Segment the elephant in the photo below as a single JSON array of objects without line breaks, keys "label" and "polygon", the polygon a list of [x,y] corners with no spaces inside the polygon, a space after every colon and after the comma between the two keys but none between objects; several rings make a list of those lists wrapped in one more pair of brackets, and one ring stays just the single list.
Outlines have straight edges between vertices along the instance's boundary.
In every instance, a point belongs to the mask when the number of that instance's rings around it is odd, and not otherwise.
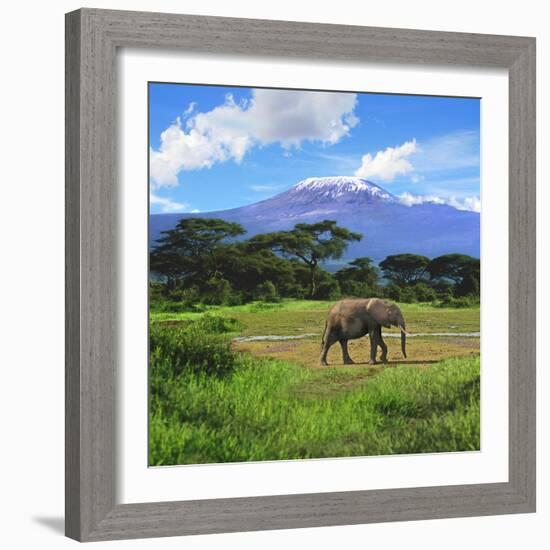
[{"label": "elephant", "polygon": [[382,327],[389,327],[394,326],[399,327],[401,334],[401,347],[403,355],[406,359],[406,338],[407,332],[404,318],[398,306],[377,298],[367,299],[343,299],[333,305],[328,314],[322,339],[320,364],[326,366],[328,349],[335,343],[339,342],[342,349],[344,365],[354,363],[349,354],[347,344],[348,340],[370,335],[370,359],[369,364],[376,364],[377,345],[382,349],[381,362],[387,362],[387,347],[382,338]]}]

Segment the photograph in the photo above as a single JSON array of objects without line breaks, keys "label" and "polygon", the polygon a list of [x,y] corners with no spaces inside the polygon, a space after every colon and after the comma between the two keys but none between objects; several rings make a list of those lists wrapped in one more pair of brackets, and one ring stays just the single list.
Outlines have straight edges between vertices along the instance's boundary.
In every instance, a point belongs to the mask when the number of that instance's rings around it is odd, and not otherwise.
[{"label": "photograph", "polygon": [[149,193],[148,246],[149,365],[148,370],[148,464],[152,467],[182,465],[480,451],[480,236],[481,190],[480,99],[346,90],[304,90],[154,81],[148,82],[148,185]]}]

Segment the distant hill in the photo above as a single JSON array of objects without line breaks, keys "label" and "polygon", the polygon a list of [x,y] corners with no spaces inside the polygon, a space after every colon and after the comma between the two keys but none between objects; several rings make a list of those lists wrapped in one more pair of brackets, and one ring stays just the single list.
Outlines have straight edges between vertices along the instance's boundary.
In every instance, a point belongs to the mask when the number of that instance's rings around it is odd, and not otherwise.
[{"label": "distant hill", "polygon": [[260,233],[290,229],[297,223],[311,223],[325,219],[336,220],[340,225],[363,234],[362,240],[349,246],[343,260],[349,260],[362,256],[371,256],[376,262],[384,259],[387,255],[408,252],[434,257],[446,253],[463,253],[476,257],[480,256],[480,213],[460,210],[448,205],[428,203],[412,206],[402,205],[395,196],[374,183],[360,177],[331,177],[309,178],[301,181],[288,190],[265,200],[250,205],[223,211],[177,214],[154,214],[150,216],[150,247],[160,236],[161,231],[173,228],[180,219],[194,217],[217,217],[240,223],[247,229],[247,237]]}]

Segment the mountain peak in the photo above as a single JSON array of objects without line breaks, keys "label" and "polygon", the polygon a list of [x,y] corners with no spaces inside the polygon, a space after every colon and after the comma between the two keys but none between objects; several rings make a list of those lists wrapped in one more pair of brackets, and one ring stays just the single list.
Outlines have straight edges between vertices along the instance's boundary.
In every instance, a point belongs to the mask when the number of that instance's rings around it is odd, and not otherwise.
[{"label": "mountain peak", "polygon": [[[201,217],[214,217],[241,224],[247,231],[246,237],[264,233],[290,230],[298,223],[313,223],[323,220],[335,220],[338,225],[363,234],[364,239],[350,245],[344,256],[345,260],[366,256],[381,260],[388,255],[408,252],[432,257],[456,252],[479,257],[479,214],[460,210],[441,204],[421,204],[410,207],[402,204],[397,197],[364,178],[349,176],[311,177],[298,182],[292,187],[276,195],[258,202],[229,210],[201,213]],[[194,217],[196,213],[151,215],[150,237],[151,247],[161,235],[161,231],[173,228],[179,219]]]},{"label": "mountain peak", "polygon": [[321,196],[328,198],[334,199],[351,194],[367,196],[371,199],[375,199],[392,202],[396,200],[393,195],[374,183],[366,179],[355,176],[330,176],[328,177],[312,177],[302,180],[295,185],[291,190],[298,193],[303,192],[312,191]]}]

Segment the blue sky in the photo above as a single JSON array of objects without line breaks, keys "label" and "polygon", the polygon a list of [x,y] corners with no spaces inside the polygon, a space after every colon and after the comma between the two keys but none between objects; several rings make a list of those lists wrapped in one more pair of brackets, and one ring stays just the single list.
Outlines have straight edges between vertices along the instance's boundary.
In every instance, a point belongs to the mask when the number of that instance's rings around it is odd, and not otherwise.
[{"label": "blue sky", "polygon": [[409,206],[423,202],[443,202],[462,209],[479,211],[480,175],[480,100],[473,98],[451,98],[386,94],[295,91],[212,86],[149,83],[150,177],[151,212],[204,212],[232,208],[259,201],[287,189],[301,180],[310,177],[343,175],[364,177],[388,190]]}]

